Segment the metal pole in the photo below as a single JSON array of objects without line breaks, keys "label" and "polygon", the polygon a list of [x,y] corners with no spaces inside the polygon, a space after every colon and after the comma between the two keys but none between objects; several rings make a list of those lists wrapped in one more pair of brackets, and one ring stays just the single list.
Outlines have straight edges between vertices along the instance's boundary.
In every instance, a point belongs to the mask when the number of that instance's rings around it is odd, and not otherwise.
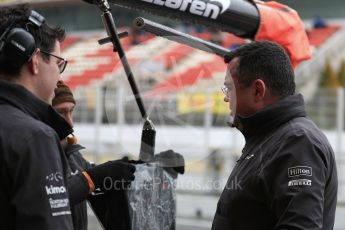
[{"label": "metal pole", "polygon": [[121,62],[123,66],[136,101],[138,106],[141,113],[142,118],[147,119],[147,116],[145,108],[140,94],[138,89],[132,72],[126,56],[121,44],[120,41],[117,31],[115,23],[112,16],[108,2],[105,0],[101,0],[98,5],[102,12],[103,12],[101,16],[102,18],[103,23],[108,35],[112,42],[114,47],[114,52],[117,52]]},{"label": "metal pole", "polygon": [[215,44],[193,36],[179,31],[161,24],[154,22],[144,18],[139,17],[134,20],[133,24],[136,29],[146,31],[173,41],[181,43],[203,51],[215,54],[222,57],[229,53],[229,50],[221,46]]}]

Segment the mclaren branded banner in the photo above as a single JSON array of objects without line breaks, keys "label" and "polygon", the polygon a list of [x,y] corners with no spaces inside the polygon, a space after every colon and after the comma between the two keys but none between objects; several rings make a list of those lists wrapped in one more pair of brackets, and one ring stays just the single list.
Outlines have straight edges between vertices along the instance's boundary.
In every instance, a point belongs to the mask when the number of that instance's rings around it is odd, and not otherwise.
[{"label": "mclaren branded banner", "polygon": [[[178,19],[186,22],[203,25],[216,29],[230,32],[242,37],[253,38],[257,30],[259,23],[259,13],[254,3],[244,0],[108,0],[112,4],[140,11],[148,12],[154,14],[174,19]],[[96,4],[97,0],[84,0],[90,3]]]},{"label": "mclaren branded banner", "polygon": [[[252,0],[109,0],[112,4],[149,13],[181,20],[185,22],[203,25],[215,29],[229,32],[241,37],[258,40],[269,40],[277,42],[285,48],[290,56],[292,63],[295,67],[301,62],[311,57],[309,42],[303,23],[296,11],[285,5],[272,1],[264,2]],[[88,2],[96,4],[97,0],[84,0]]]},{"label": "mclaren branded banner", "polygon": [[202,113],[206,111],[207,109],[211,108],[212,113],[215,114],[221,114],[228,115],[229,113],[229,108],[227,103],[224,103],[224,97],[223,93],[217,92],[215,92],[210,94],[204,93],[182,93],[178,94],[177,99],[177,109],[178,113],[182,114],[187,113]]}]

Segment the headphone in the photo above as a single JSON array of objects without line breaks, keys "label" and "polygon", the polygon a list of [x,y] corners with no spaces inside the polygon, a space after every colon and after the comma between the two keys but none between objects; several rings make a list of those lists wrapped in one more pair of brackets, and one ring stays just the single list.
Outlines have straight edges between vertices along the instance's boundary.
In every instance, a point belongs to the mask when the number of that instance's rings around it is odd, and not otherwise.
[{"label": "headphone", "polygon": [[33,26],[37,28],[41,27],[45,20],[45,18],[37,12],[32,9],[26,25],[26,30],[22,28],[13,27],[14,22],[8,27],[5,30],[0,37],[0,61],[5,63],[9,63],[14,62],[21,66],[25,63],[31,60],[32,56],[35,52],[36,48],[35,40],[32,34],[29,33],[29,26]]}]

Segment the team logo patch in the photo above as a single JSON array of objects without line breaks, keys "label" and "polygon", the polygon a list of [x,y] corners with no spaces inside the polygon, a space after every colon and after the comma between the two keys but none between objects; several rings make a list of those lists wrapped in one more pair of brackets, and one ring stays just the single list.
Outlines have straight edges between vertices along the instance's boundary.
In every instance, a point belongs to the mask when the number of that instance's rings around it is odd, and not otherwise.
[{"label": "team logo patch", "polygon": [[312,176],[312,168],[307,166],[294,166],[296,167],[292,167],[288,168],[288,176],[289,178],[293,177],[302,176]]},{"label": "team logo patch", "polygon": [[296,180],[290,180],[288,183],[288,185],[289,187],[294,186],[311,186],[312,181],[308,179],[298,179]]},{"label": "team logo patch", "polygon": [[63,177],[61,173],[59,172],[54,172],[56,173],[52,173],[46,176],[46,180],[50,181],[50,182],[54,181],[58,182],[63,180]]}]

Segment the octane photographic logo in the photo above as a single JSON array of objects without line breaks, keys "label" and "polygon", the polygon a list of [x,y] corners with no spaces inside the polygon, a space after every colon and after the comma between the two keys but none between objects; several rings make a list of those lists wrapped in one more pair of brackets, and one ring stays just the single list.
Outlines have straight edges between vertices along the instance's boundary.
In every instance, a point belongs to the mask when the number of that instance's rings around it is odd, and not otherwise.
[{"label": "octane photographic logo", "polygon": [[223,13],[229,8],[231,4],[231,0],[211,0],[207,2],[208,1],[194,0],[141,0],[143,1],[151,3],[156,5],[163,6],[168,7],[166,8],[176,9],[185,12],[189,12],[193,14],[209,18],[216,19],[217,19],[219,15]]}]

